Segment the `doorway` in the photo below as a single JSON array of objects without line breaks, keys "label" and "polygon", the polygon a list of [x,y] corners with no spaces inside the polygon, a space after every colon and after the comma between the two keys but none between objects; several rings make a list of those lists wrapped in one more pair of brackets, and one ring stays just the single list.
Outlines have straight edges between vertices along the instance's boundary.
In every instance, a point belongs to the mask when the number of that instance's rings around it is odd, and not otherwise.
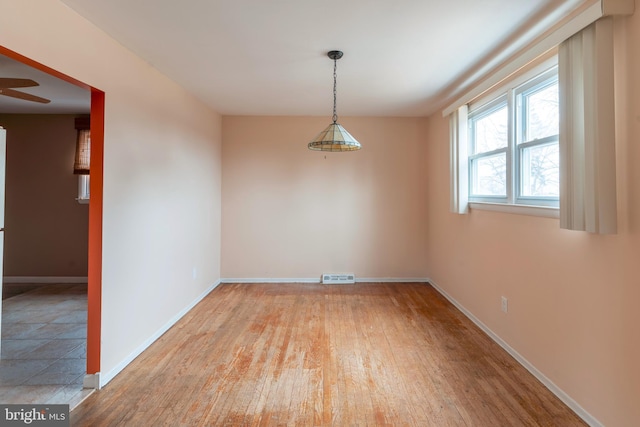
[{"label": "doorway", "polygon": [[[60,73],[10,50],[0,47],[0,53],[22,64],[56,79],[72,84],[90,94],[91,132],[91,169],[90,173],[91,197],[88,209],[88,235],[86,268],[88,269],[85,296],[86,316],[86,332],[83,332],[86,340],[86,374],[82,380],[85,387],[99,388],[100,352],[100,308],[101,286],[102,194],[102,163],[104,132],[104,93],[98,90]],[[76,284],[67,285],[59,284],[56,289],[50,288],[55,295],[49,295],[45,298],[60,299],[63,292],[78,293],[80,285]],[[65,305],[73,306],[72,298]],[[78,330],[68,332],[77,336]]]},{"label": "doorway", "polygon": [[[3,287],[0,374],[0,402],[15,403],[33,401],[51,403],[72,403],[82,395],[86,362],[87,274],[88,205],[76,202],[78,177],[73,175],[72,164],[75,148],[76,131],[74,125],[76,116],[69,114],[9,114],[2,112],[0,116],[0,123],[5,129],[6,148],[4,229]],[[87,92],[85,109],[89,109],[89,96]]]}]

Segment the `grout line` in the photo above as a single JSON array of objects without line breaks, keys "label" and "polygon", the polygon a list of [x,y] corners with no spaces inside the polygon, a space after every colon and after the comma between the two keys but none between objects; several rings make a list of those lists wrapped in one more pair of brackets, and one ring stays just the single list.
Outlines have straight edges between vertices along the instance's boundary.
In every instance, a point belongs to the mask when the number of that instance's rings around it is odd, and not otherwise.
[{"label": "grout line", "polygon": [[[85,373],[77,373],[78,367],[74,361],[86,366],[86,357],[67,357],[83,346],[87,337],[57,337],[69,333],[76,333],[79,328],[86,327],[86,319],[78,320],[77,312],[86,312],[86,292],[77,292],[77,285],[61,286],[49,286],[45,292],[41,286],[2,300],[4,318],[9,313],[13,314],[11,322],[2,322],[6,325],[26,325],[16,327],[18,331],[13,337],[3,337],[2,341],[16,341],[15,358],[11,359],[18,370],[15,376],[15,383],[26,393],[11,397],[15,404],[25,400],[38,399],[44,404],[53,402],[60,403],[68,403],[75,406],[90,394],[82,388],[82,383],[73,383],[84,377]],[[38,377],[43,377],[43,383],[50,379],[53,384],[27,384],[31,381],[36,382]],[[35,353],[47,345],[51,346],[51,352],[40,355]],[[44,312],[52,313],[56,316],[43,316],[43,320],[32,317]],[[51,367],[56,364],[63,365],[54,372]],[[0,392],[0,402],[10,398],[4,396]],[[47,326],[55,331],[45,335]],[[41,360],[46,366],[38,367]],[[28,346],[26,341],[32,342],[33,346]],[[38,358],[29,358],[24,356],[35,356]],[[65,372],[69,366],[71,372]],[[68,321],[55,322],[60,319]],[[35,324],[39,325],[31,328]]]}]

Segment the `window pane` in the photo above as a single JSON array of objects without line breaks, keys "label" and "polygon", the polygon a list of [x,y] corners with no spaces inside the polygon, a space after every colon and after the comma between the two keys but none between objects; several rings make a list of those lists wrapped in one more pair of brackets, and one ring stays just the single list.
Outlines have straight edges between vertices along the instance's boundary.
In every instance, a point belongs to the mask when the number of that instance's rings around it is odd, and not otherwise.
[{"label": "window pane", "polygon": [[473,132],[474,138],[473,154],[491,151],[497,149],[506,147],[508,143],[508,114],[507,107],[505,106],[487,115],[473,120],[474,127]]},{"label": "window pane", "polygon": [[472,161],[472,189],[473,195],[480,196],[506,196],[506,153],[501,153],[496,155],[478,158]]},{"label": "window pane", "polygon": [[559,134],[559,119],[558,86],[557,82],[553,84],[542,88],[525,96],[526,120],[525,126],[526,130],[526,142]]},{"label": "window pane", "polygon": [[552,144],[539,145],[527,148],[521,150],[521,188],[522,196],[539,197],[559,197],[559,147],[557,142]]}]

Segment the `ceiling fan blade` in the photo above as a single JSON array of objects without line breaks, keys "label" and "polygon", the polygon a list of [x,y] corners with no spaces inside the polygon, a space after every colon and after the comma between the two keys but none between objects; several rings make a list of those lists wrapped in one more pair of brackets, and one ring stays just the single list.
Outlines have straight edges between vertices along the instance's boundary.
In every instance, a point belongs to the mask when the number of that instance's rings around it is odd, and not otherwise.
[{"label": "ceiling fan blade", "polygon": [[31,79],[13,78],[4,78],[0,77],[0,88],[11,88],[30,87],[39,86],[39,84]]},{"label": "ceiling fan blade", "polygon": [[10,89],[0,88],[0,94],[7,96],[24,100],[36,102],[46,104],[51,102],[49,99],[43,98],[37,96],[22,92]]}]

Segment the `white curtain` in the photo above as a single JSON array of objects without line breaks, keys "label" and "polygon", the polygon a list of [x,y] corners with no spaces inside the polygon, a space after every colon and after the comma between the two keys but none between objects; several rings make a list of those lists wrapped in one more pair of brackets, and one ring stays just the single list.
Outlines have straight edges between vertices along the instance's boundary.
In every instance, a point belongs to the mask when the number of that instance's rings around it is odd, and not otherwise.
[{"label": "white curtain", "polygon": [[468,108],[467,105],[463,105],[450,114],[450,201],[450,209],[451,213],[464,214],[468,213],[468,187],[469,183],[468,174],[468,154],[467,125]]},{"label": "white curtain", "polygon": [[560,226],[565,229],[586,231],[601,234],[615,234],[617,226],[616,197],[614,96],[613,63],[613,32],[612,17],[606,17],[598,20],[562,43],[559,50],[560,132]]}]

